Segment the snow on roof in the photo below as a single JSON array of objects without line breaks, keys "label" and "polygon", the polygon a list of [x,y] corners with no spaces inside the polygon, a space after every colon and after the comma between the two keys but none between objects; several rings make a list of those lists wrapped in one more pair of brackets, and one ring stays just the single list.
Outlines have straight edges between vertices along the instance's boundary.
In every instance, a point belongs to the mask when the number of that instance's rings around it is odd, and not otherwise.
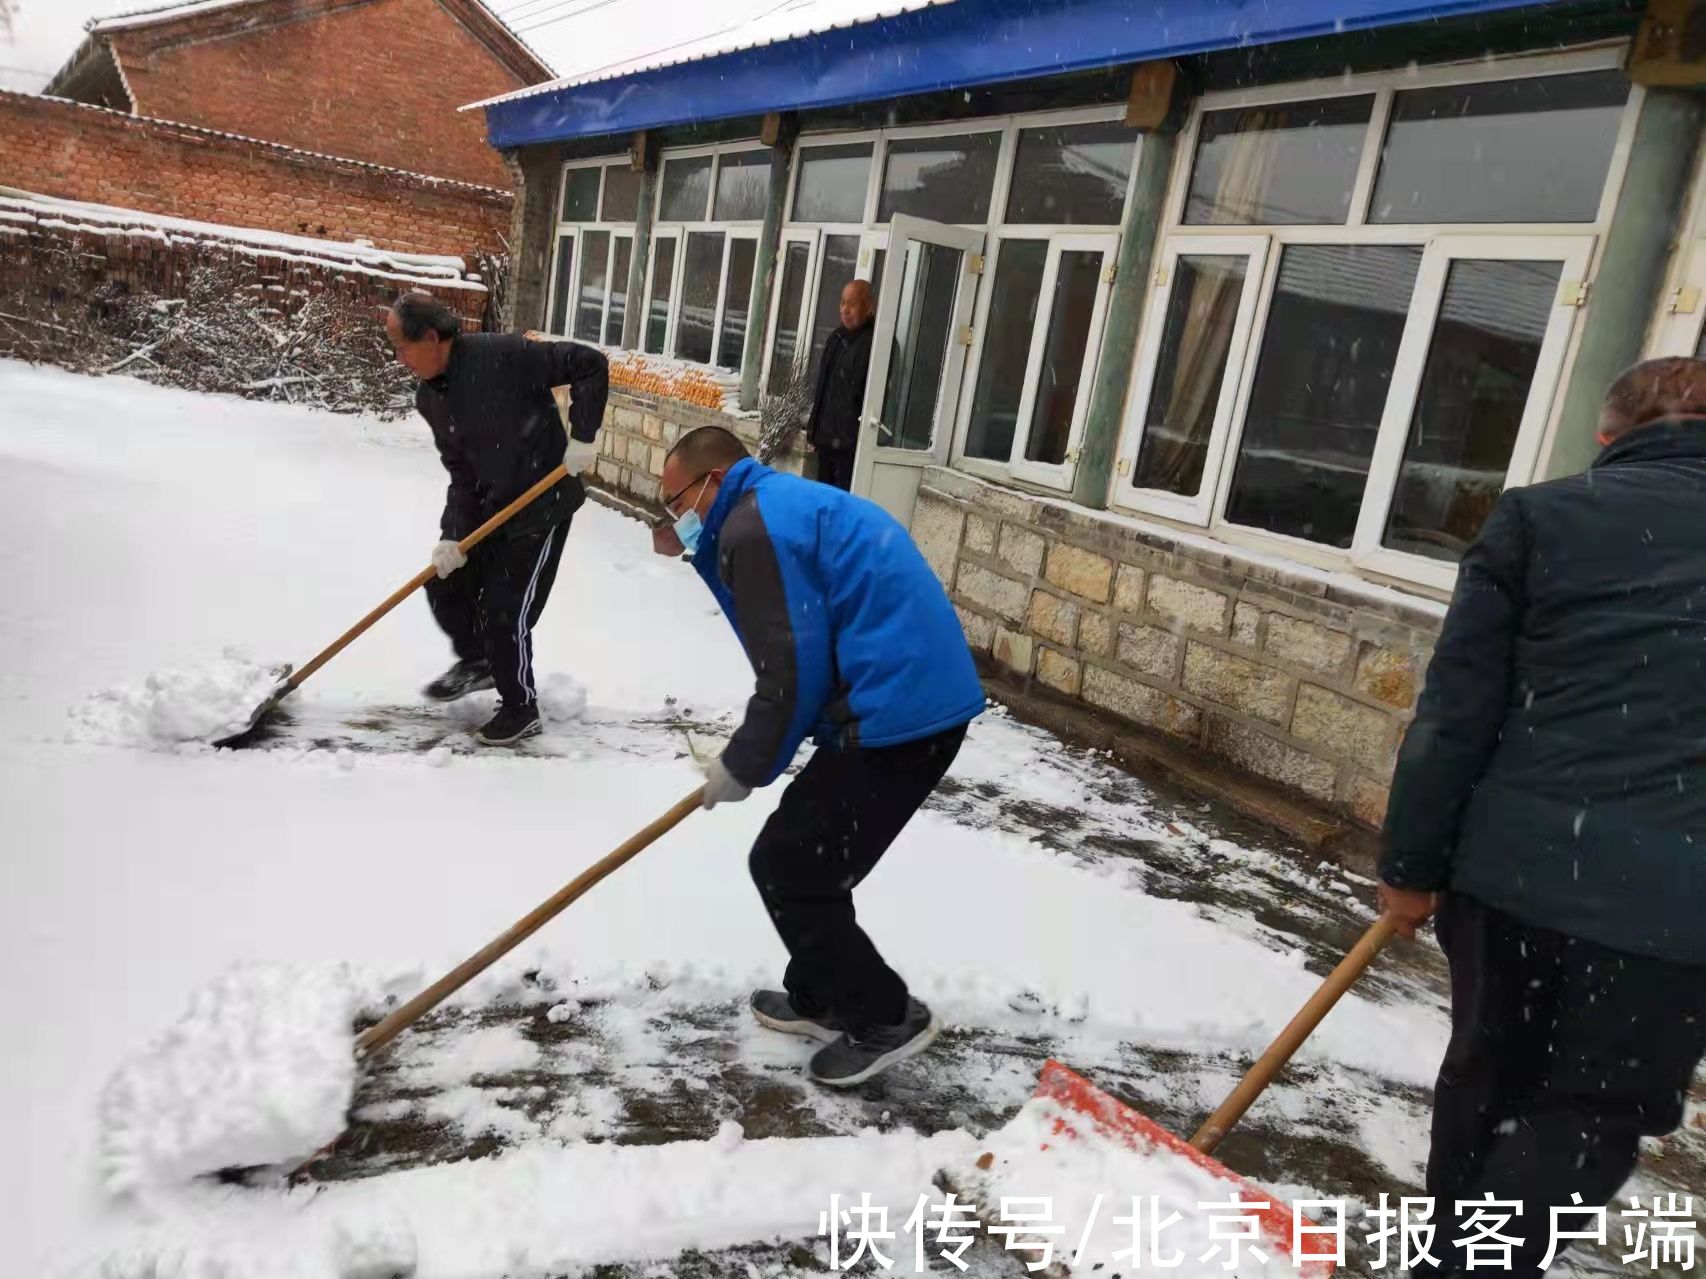
[{"label": "snow on roof", "polygon": [[264,3],[266,0],[181,0],[181,2],[125,11],[103,18],[91,18],[85,25],[85,29],[96,34],[148,25],[155,22],[209,11],[238,7],[245,4]]},{"label": "snow on roof", "polygon": [[215,242],[246,252],[408,283],[429,284],[437,288],[485,292],[485,284],[465,277],[466,264],[461,257],[384,250],[367,243],[328,240],[205,222],[31,194],[0,195],[0,230],[15,232],[28,225],[112,235],[144,235],[169,244],[180,241],[195,244]]},{"label": "snow on roof", "polygon": [[724,23],[709,32],[680,38],[681,25],[664,24],[671,38],[640,53],[620,55],[610,60],[587,60],[583,25],[572,18],[530,26],[512,7],[510,20],[552,66],[573,68],[561,78],[468,105],[467,110],[563,88],[619,78],[877,21],[904,13],[956,2],[952,0],[784,0]]}]

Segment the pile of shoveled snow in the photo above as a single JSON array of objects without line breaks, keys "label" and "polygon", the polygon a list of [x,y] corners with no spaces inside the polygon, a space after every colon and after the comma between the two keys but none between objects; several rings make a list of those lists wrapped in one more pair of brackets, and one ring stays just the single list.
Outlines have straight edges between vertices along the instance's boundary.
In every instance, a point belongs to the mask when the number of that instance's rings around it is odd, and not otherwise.
[{"label": "pile of shoveled snow", "polygon": [[113,1074],[100,1099],[102,1159],[107,1187],[114,1193],[180,1182],[219,1169],[264,1166],[307,1157],[343,1131],[355,1083],[352,1022],[361,1001],[346,967],[253,963],[236,966],[195,995],[188,1011],[171,1029]]},{"label": "pile of shoveled snow", "polygon": [[282,675],[280,666],[254,663],[237,650],[228,649],[221,657],[192,669],[163,671],[148,675],[141,685],[116,688],[94,694],[71,712],[73,723],[68,740],[117,745],[172,745],[196,741],[209,742],[244,731],[255,711],[275,689]]}]

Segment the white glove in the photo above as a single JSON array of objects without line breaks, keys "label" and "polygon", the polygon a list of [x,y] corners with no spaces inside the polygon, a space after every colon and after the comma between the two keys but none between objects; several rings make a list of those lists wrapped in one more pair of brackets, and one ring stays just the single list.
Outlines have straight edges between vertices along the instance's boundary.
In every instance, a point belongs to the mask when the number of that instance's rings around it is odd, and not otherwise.
[{"label": "white glove", "polygon": [[702,808],[709,811],[721,803],[735,803],[746,799],[751,793],[751,788],[740,783],[729,771],[719,757],[707,767],[702,803]]},{"label": "white glove", "polygon": [[430,559],[439,579],[444,579],[467,563],[466,555],[462,552],[457,541],[451,540],[442,540],[433,547]]},{"label": "white glove", "polygon": [[596,443],[583,441],[570,436],[564,458],[564,466],[570,476],[577,476],[596,459],[598,449]]}]

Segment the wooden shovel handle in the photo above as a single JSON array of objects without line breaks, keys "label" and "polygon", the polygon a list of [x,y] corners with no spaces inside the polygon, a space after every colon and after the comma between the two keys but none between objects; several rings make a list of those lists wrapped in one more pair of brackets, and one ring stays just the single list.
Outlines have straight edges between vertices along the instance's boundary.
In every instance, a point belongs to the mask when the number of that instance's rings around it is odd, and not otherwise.
[{"label": "wooden shovel handle", "polygon": [[617,869],[675,826],[701,805],[704,787],[700,787],[594,865],[585,870],[547,900],[460,965],[360,1035],[355,1042],[355,1054],[358,1060],[382,1049],[400,1033],[533,934],[610,873]]},{"label": "wooden shovel handle", "polygon": [[[307,663],[293,672],[287,680],[287,690],[294,690],[373,625],[432,578],[436,570],[429,565],[404,584]],[[560,464],[457,544],[465,555],[528,505],[567,476],[566,466]]]},{"label": "wooden shovel handle", "polygon": [[1382,914],[1331,973],[1270,1046],[1249,1069],[1232,1092],[1190,1139],[1189,1145],[1205,1153],[1211,1153],[1344,994],[1366,970],[1395,934],[1395,923],[1389,915]]}]

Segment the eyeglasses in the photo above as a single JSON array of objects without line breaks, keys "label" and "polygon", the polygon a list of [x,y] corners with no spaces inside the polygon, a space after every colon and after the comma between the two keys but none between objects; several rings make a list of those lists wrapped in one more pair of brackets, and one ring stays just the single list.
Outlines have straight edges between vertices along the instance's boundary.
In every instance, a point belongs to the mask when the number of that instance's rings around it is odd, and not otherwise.
[{"label": "eyeglasses", "polygon": [[662,503],[666,510],[673,512],[674,505],[695,485],[715,474],[716,468],[695,476],[684,484],[674,495],[663,497]]}]

